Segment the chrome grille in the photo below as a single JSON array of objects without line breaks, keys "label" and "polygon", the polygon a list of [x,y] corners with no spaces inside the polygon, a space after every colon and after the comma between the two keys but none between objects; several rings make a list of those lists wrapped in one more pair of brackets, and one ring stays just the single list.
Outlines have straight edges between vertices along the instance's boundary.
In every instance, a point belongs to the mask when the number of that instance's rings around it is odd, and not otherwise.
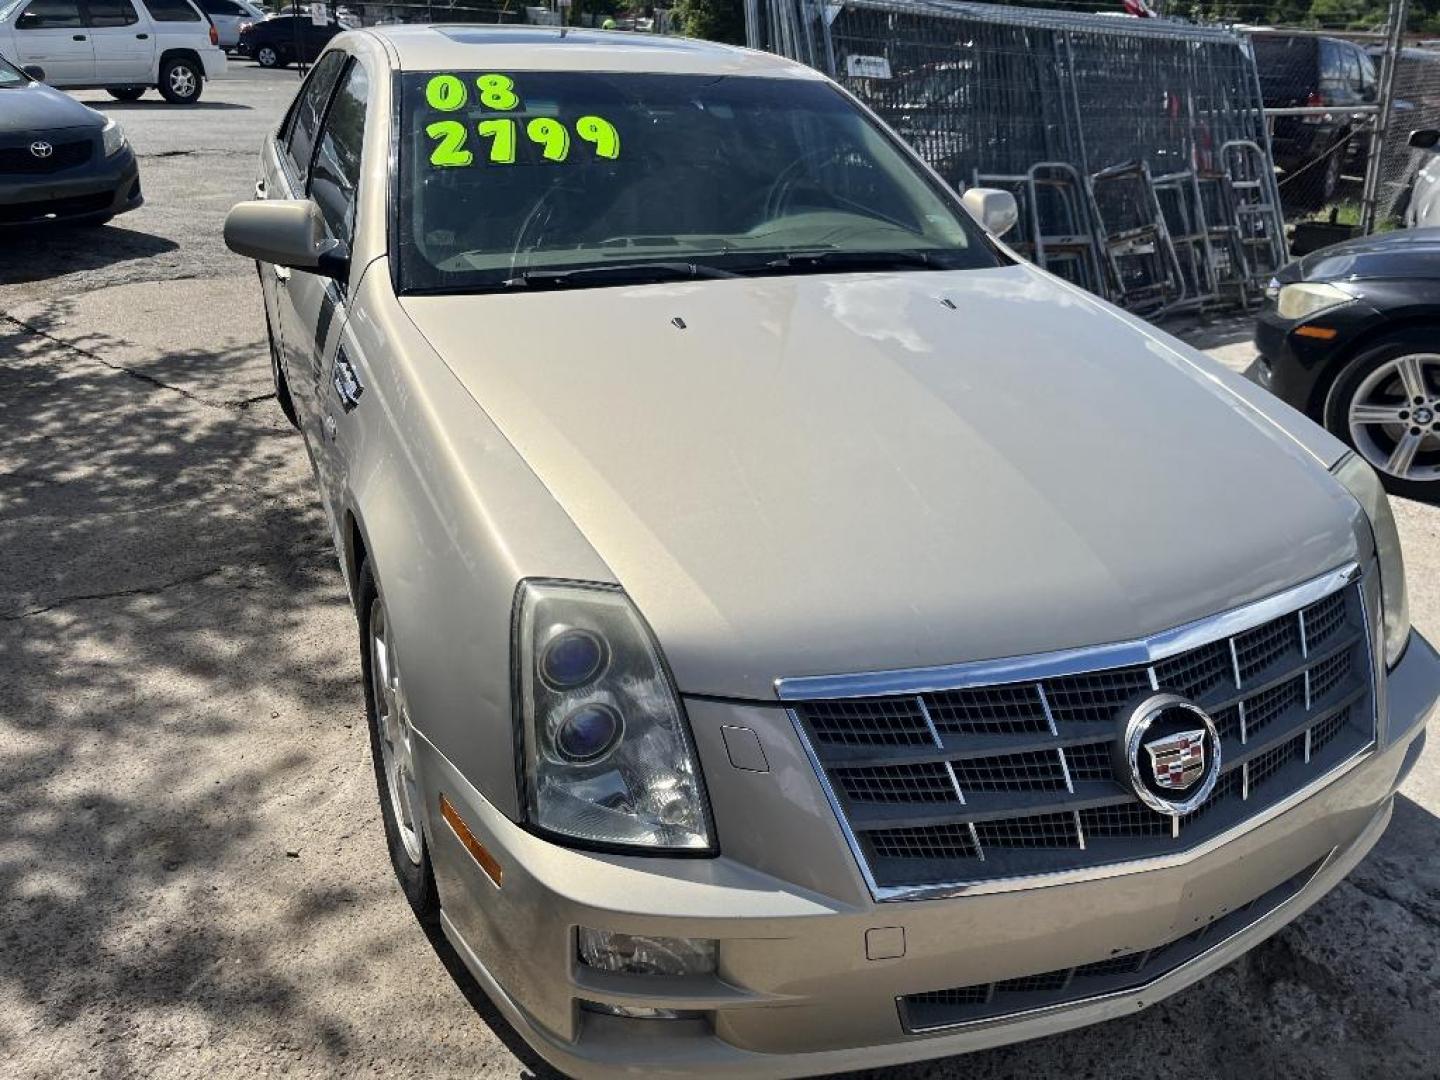
[{"label": "chrome grille", "polygon": [[[1340,571],[1292,591],[1293,608],[1266,601],[1257,622],[1244,611],[1206,621],[1222,629],[1210,639],[1194,626],[1173,633],[1185,647],[1162,647],[1169,634],[1141,644],[1156,660],[995,683],[856,697],[793,695],[789,703],[878,896],[924,895],[926,890],[1169,856],[1235,828],[1373,744],[1372,668],[1360,581]],[[1197,810],[1180,819],[1160,814],[1137,799],[1118,746],[1128,709],[1156,689],[1183,694],[1211,714],[1221,735],[1222,769],[1213,793]]]}]

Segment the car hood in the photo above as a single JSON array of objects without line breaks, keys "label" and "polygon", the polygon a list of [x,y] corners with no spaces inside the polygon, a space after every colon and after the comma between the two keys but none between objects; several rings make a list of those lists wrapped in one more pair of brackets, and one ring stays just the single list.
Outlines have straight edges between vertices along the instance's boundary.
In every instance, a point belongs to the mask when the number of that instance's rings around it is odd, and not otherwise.
[{"label": "car hood", "polygon": [[1381,279],[1440,279],[1440,227],[1395,231],[1358,238],[1323,248],[1286,267],[1279,276],[1280,281],[1355,281]]},{"label": "car hood", "polygon": [[24,85],[0,89],[0,137],[19,134],[23,135],[50,130],[82,127],[99,129],[106,122],[103,116],[65,94],[42,83],[30,83]]},{"label": "car hood", "polygon": [[775,678],[929,666],[1133,639],[1261,597],[1354,557],[1353,503],[1316,458],[1226,387],[1204,359],[1192,361],[1105,306],[1023,265],[992,270],[745,279],[524,294],[403,298],[410,317],[560,503],[652,624],[683,691],[773,700]]}]

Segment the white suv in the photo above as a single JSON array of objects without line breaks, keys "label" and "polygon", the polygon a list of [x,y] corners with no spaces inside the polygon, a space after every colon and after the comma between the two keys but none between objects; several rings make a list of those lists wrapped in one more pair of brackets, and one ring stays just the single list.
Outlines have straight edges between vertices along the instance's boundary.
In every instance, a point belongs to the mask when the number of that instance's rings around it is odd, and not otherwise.
[{"label": "white suv", "polygon": [[29,70],[51,85],[65,89],[104,88],[119,100],[136,100],[150,87],[155,87],[171,103],[188,104],[200,99],[203,80],[225,74],[226,61],[215,25],[189,0],[0,0],[0,55]]}]

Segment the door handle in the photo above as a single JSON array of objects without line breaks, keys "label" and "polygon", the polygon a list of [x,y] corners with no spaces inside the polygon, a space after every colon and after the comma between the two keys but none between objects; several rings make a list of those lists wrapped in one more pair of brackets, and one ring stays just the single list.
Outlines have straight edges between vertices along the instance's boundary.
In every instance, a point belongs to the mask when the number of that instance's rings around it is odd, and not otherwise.
[{"label": "door handle", "polygon": [[147,33],[136,33],[136,38],[140,40],[148,40],[149,36]]},{"label": "door handle", "polygon": [[72,36],[72,40],[77,42],[86,41],[87,39],[86,35],[78,34]]},{"label": "door handle", "polygon": [[333,364],[331,376],[332,385],[345,413],[353,411],[358,405],[365,387],[342,349],[337,355]]}]

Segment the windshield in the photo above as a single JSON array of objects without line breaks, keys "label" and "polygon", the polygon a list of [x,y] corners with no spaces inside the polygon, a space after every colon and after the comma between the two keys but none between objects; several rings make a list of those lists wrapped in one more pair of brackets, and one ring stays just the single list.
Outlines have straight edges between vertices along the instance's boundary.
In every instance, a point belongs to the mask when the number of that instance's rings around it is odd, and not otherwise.
[{"label": "windshield", "polygon": [[830,85],[811,80],[687,75],[469,71],[403,75],[397,248],[401,291],[475,291],[541,282],[598,285],[618,281],[617,267],[639,281],[642,267],[690,276],[798,272],[826,269],[948,269],[996,266],[1003,259],[951,196],[915,167],[886,134]]},{"label": "windshield", "polygon": [[0,87],[24,85],[29,82],[28,78],[2,58],[0,58]]}]

